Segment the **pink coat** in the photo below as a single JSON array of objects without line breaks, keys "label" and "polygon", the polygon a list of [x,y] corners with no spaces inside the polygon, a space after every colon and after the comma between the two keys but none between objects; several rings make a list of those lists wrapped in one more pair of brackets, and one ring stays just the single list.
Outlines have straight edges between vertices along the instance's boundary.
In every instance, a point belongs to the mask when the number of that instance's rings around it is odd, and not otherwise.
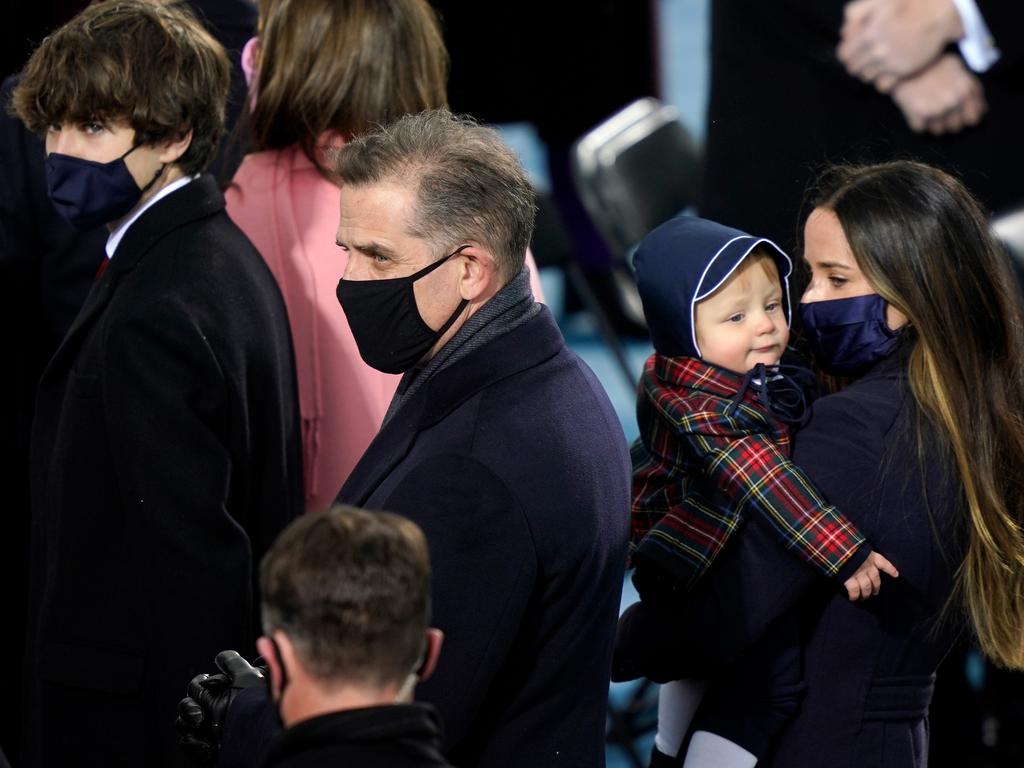
[{"label": "pink coat", "polygon": [[[287,306],[295,351],[302,425],[306,509],[313,512],[327,508],[379,428],[400,377],[375,371],[363,362],[334,291],[346,265],[346,254],[334,244],[339,216],[339,189],[324,178],[297,146],[283,150],[257,153],[246,156],[226,193],[228,213],[259,250],[277,280]],[[535,296],[542,297],[532,256],[527,255]]]}]

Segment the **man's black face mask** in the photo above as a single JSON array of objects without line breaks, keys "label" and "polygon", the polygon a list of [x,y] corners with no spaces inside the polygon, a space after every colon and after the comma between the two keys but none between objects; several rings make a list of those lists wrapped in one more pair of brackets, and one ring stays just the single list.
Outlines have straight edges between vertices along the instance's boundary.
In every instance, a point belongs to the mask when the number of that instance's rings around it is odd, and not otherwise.
[{"label": "man's black face mask", "polygon": [[414,283],[437,268],[469,246],[463,245],[443,258],[406,277],[374,280],[340,280],[336,292],[338,300],[346,316],[361,356],[367,365],[382,372],[393,374],[403,373],[414,367],[455,321],[469,303],[464,298],[439,330],[432,330],[423,319],[416,304]]}]

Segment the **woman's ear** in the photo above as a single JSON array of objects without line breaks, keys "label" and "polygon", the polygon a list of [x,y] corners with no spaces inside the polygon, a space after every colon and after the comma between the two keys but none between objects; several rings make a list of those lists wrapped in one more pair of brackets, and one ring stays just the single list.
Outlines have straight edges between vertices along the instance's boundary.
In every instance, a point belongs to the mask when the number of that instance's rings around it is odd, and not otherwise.
[{"label": "woman's ear", "polygon": [[890,330],[897,330],[908,324],[908,319],[905,314],[891,304],[886,301],[886,323]]},{"label": "woman's ear", "polygon": [[258,35],[249,39],[243,47],[241,54],[240,61],[247,87],[251,87],[258,71],[260,50],[259,38]]}]

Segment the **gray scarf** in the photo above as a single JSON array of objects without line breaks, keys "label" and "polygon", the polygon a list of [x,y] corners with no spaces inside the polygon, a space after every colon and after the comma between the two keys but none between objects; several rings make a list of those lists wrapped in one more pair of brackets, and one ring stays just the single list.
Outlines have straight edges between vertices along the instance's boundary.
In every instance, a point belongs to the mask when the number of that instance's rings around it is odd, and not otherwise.
[{"label": "gray scarf", "polygon": [[456,333],[422,368],[414,368],[404,374],[386,413],[383,424],[387,424],[402,405],[415,395],[418,390],[436,374],[495,339],[511,331],[534,317],[540,310],[540,304],[536,303],[532,293],[528,268],[524,267],[519,274],[474,313]]}]

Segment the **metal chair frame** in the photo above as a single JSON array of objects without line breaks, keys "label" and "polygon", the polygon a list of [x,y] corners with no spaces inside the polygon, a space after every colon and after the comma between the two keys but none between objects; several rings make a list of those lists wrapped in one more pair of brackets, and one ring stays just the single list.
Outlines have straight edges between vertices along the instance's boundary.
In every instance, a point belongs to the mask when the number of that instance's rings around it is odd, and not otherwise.
[{"label": "metal chair frame", "polygon": [[[633,249],[648,231],[694,203],[699,161],[697,150],[677,111],[652,97],[633,102],[582,136],[573,146],[573,179],[584,208],[613,255],[626,270],[631,270],[630,257]],[[596,319],[600,333],[630,385],[635,386],[638,379],[629,364],[621,343],[606,313],[586,286],[582,272],[577,267],[567,270],[567,275]],[[622,299],[640,319],[642,314],[635,289]]]}]

